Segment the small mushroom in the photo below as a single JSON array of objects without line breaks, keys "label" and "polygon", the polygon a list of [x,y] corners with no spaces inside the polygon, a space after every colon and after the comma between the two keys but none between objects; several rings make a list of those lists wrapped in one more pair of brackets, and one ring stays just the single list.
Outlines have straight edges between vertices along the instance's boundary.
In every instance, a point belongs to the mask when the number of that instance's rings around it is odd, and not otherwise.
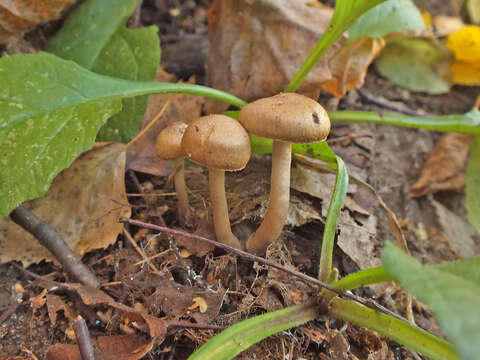
[{"label": "small mushroom", "polygon": [[231,230],[225,191],[225,170],[230,171],[242,170],[246,165],[251,155],[250,142],[248,134],[238,121],[224,115],[209,115],[197,119],[191,123],[186,130],[182,142],[183,149],[190,160],[209,168],[209,183],[213,217],[216,236],[218,241],[236,248],[243,248]]},{"label": "small mushroom", "polygon": [[184,160],[185,154],[181,144],[183,135],[188,125],[181,122],[175,122],[161,131],[157,138],[155,146],[155,151],[158,157],[164,160],[172,160],[174,164],[174,180],[175,190],[177,194],[178,202],[178,206],[177,208],[179,221],[184,226],[190,217],[190,209],[188,199],[188,195],[184,177]]},{"label": "small mushroom", "polygon": [[261,253],[278,238],[285,223],[288,212],[290,188],[291,143],[311,143],[325,140],[330,130],[330,122],[327,113],[323,107],[315,101],[305,96],[294,93],[283,93],[267,98],[260,99],[249,104],[242,108],[239,115],[239,121],[246,128],[248,132],[254,135],[274,140],[273,147],[269,205],[264,220],[258,229],[247,241],[246,247],[249,252],[256,253]]}]

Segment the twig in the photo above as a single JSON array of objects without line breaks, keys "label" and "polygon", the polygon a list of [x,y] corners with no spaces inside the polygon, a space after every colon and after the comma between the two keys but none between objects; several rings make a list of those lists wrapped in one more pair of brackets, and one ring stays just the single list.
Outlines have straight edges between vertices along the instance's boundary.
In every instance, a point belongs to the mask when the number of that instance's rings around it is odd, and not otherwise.
[{"label": "twig", "polygon": [[97,288],[99,287],[99,282],[93,273],[80,259],[65,242],[59,233],[50,225],[44,222],[37,217],[28,209],[21,205],[10,213],[10,217],[13,221],[35,237],[39,243],[49,250],[52,254],[61,264],[68,274],[80,282],[86,285]]},{"label": "twig", "polygon": [[397,105],[387,100],[383,100],[374,96],[374,95],[362,88],[357,89],[358,93],[365,99],[370,102],[376,105],[401,113],[412,116],[423,116],[430,115],[426,112],[421,113],[407,108],[405,108]]},{"label": "twig", "polygon": [[75,332],[77,342],[80,352],[82,360],[95,360],[94,349],[90,337],[89,331],[86,324],[85,320],[80,316],[78,316],[73,324],[73,328]]},{"label": "twig", "polygon": [[168,328],[173,327],[193,328],[200,329],[222,330],[226,327],[223,326],[210,324],[203,324],[193,323],[186,321],[165,321],[165,323]]},{"label": "twig", "polygon": [[141,27],[141,13],[143,2],[143,0],[138,0],[136,9],[135,10],[129,22],[131,27],[133,28],[137,28]]},{"label": "twig", "polygon": [[158,274],[159,270],[155,267],[155,265],[150,262],[150,261],[144,253],[139,247],[135,240],[133,238],[128,231],[124,228],[123,231],[123,233],[127,239],[130,243],[140,255],[147,263],[152,271],[157,272]]},{"label": "twig", "polygon": [[350,293],[341,290],[319,280],[311,277],[298,271],[290,269],[284,266],[269,260],[238,249],[234,248],[222,243],[197,235],[189,233],[184,231],[161,226],[123,217],[121,217],[117,220],[122,223],[127,223],[132,225],[149,229],[181,236],[211,244],[226,251],[236,254],[248,260],[272,267],[285,272],[306,281],[314,284],[331,291],[343,298],[352,300],[372,309],[379,311],[403,321],[409,323],[407,320],[378,304],[371,299],[367,300]]},{"label": "twig", "polygon": [[22,303],[21,303],[16,302],[8,306],[3,310],[5,310],[0,316],[0,324],[1,324],[6,320],[7,320],[9,316],[13,314]]},{"label": "twig", "polygon": [[144,195],[144,190],[137,177],[134,171],[130,169],[128,170],[127,171],[127,175],[129,176],[138,192]]}]

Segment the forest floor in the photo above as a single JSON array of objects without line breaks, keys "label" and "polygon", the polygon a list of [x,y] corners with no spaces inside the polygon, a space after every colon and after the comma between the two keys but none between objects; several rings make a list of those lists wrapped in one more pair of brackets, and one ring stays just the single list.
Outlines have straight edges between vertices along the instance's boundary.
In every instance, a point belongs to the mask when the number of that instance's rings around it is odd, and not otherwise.
[{"label": "forest floor", "polygon": [[[154,236],[152,231],[129,229],[147,255],[164,254],[150,262],[158,269],[154,273],[144,264],[138,266],[139,256],[124,237],[105,250],[92,251],[83,258],[104,283],[112,283],[103,289],[118,302],[151,310],[163,309],[162,315],[176,319],[224,327],[256,314],[274,310],[306,300],[316,290],[303,282],[236,256],[163,234]],[[463,194],[448,191],[418,198],[410,197],[410,188],[418,178],[429,154],[440,135],[436,132],[372,124],[335,124],[328,141],[332,149],[345,160],[350,174],[371,184],[400,220],[412,255],[426,263],[440,263],[460,257],[448,222],[455,221],[460,232],[468,233]],[[287,359],[355,359],[413,359],[414,355],[402,347],[372,332],[333,318],[324,317],[294,329],[268,338],[239,355],[238,359]],[[162,67],[185,79],[194,75],[198,84],[203,82],[208,43],[206,19],[209,0],[190,0],[166,1],[144,0],[140,18],[144,25],[157,24],[162,44]],[[348,205],[342,210],[334,262],[342,275],[379,264],[379,255],[385,241],[394,239],[386,215],[372,194],[356,185],[349,187],[348,195],[354,205]],[[320,100],[329,110],[347,110],[391,111],[382,104],[392,104],[422,114],[453,114],[469,112],[475,102],[479,88],[454,86],[448,94],[434,96],[416,93],[397,87],[379,75],[372,66],[360,91],[352,90],[342,100],[322,92]],[[267,257],[315,277],[327,203],[312,188],[304,189],[299,181],[292,189],[293,219],[276,246],[270,249]],[[17,358],[33,359],[24,349],[43,359],[50,344],[72,341],[65,332],[68,324],[65,314],[59,314],[56,325],[52,327],[46,307],[36,309],[27,304],[19,306],[14,313],[0,324],[0,359]],[[257,226],[250,215],[262,214],[269,175],[269,156],[256,156],[244,172],[227,176],[227,191],[247,200],[232,199],[234,232],[245,234]],[[219,330],[178,327],[167,335],[164,341],[153,348],[144,359],[184,359]],[[132,218],[178,228],[174,198],[157,198],[137,196],[129,199],[133,207]],[[39,294],[39,284],[9,263],[0,265],[0,309],[10,307],[16,283],[23,286],[22,296],[27,299]],[[397,285],[389,285],[355,290],[356,295],[373,298],[391,310],[403,314],[405,294]],[[89,325],[92,336],[106,335],[113,326],[105,323],[105,318],[114,322],[105,308],[94,312],[72,296],[64,294],[65,303],[91,319]],[[187,168],[187,182],[195,195],[192,205],[200,214],[205,208],[206,171],[195,166]],[[140,182],[142,191],[168,189],[167,179],[137,172],[126,175],[127,193],[140,193],[135,178]],[[416,3],[432,14],[458,15],[451,1],[425,0]],[[429,331],[441,335],[429,311],[416,303],[414,313],[417,324]],[[50,263],[41,263],[28,268],[38,275],[53,274],[57,282],[65,278],[60,268]],[[183,311],[190,306],[194,297],[207,299],[208,308],[205,313]],[[294,170],[304,174],[309,170],[296,163]],[[332,177],[323,180],[331,188]],[[473,239],[479,246],[480,240],[476,234]]]}]

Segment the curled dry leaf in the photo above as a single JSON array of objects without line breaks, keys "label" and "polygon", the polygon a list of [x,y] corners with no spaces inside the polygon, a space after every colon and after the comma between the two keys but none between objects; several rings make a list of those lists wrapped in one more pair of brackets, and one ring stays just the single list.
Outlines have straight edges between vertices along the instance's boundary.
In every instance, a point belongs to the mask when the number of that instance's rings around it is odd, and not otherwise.
[{"label": "curled dry leaf", "polygon": [[[121,144],[110,143],[101,145],[82,154],[73,164],[58,175],[53,182],[47,194],[42,198],[25,203],[40,219],[56,228],[70,247],[80,256],[93,249],[104,248],[116,241],[117,236],[122,230],[123,225],[116,222],[119,216],[130,217],[130,209],[126,196],[124,180],[125,166],[125,145]],[[45,259],[52,261],[53,257],[35,238],[6,217],[0,221],[0,262],[5,262],[13,260],[21,260],[25,266]]]},{"label": "curled dry leaf", "polygon": [[[292,1],[286,0],[268,0],[260,1],[238,0],[215,0],[208,13],[209,38],[210,48],[207,64],[207,77],[209,84],[215,88],[228,91],[248,101],[276,94],[282,91],[305,60],[328,25],[333,10],[325,7],[320,8],[308,6],[311,1],[303,0]],[[326,55],[307,76],[298,91],[312,97],[318,97],[321,84],[330,79],[331,75],[328,65],[328,60],[341,45],[337,42]],[[219,112],[226,108],[223,104],[209,102],[208,112]]]},{"label": "curled dry leaf", "polygon": [[328,92],[338,97],[343,97],[349,90],[361,87],[364,82],[368,67],[380,53],[386,44],[383,38],[378,39],[368,38],[362,38],[357,40],[353,43],[340,49],[329,61],[329,67],[332,74],[332,79],[322,84],[322,88]]},{"label": "curled dry leaf", "polygon": [[8,42],[30,30],[37,25],[59,18],[62,11],[67,5],[73,3],[75,0],[10,0],[0,2],[0,43],[4,43]]},{"label": "curled dry leaf", "polygon": [[463,192],[464,188],[464,172],[468,157],[469,148],[472,141],[473,137],[469,135],[453,133],[447,133],[440,138],[435,146],[426,163],[420,177],[410,190],[411,197],[418,197],[444,190],[451,190],[459,192]]},{"label": "curled dry leaf", "polygon": [[[111,336],[102,336],[91,340],[95,350],[95,360],[135,360],[140,359],[149,353],[153,346],[153,341],[139,337],[138,336],[134,337],[123,335],[115,335]],[[66,359],[73,360],[82,360],[82,358],[77,345],[59,343],[51,346],[48,350],[47,355],[47,360],[62,360]]]},{"label": "curled dry leaf", "polygon": [[[135,139],[129,144],[127,152],[127,169],[131,169],[137,171],[158,176],[167,176],[173,170],[169,161],[160,160],[155,154],[154,148],[155,142],[159,132],[164,128],[170,124],[177,121],[188,123],[201,115],[204,99],[198,96],[183,94],[155,94],[149,96],[149,100],[147,110],[142,123],[141,136]],[[163,71],[162,67],[159,67],[155,80],[161,82],[177,82],[176,77]],[[155,119],[159,112],[163,114],[150,126],[150,122]],[[194,83],[194,78],[190,78],[187,83]],[[143,128],[145,131],[142,135]]]}]

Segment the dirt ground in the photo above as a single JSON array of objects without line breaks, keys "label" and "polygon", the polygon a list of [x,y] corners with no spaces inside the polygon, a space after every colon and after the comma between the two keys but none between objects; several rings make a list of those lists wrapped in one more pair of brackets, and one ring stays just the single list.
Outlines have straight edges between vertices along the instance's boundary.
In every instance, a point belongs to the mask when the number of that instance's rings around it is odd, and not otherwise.
[{"label": "dirt ground", "polygon": [[[130,228],[146,253],[166,253],[153,262],[159,271],[155,276],[146,265],[137,266],[138,255],[123,237],[106,251],[95,251],[85,256],[84,261],[91,266],[103,283],[121,282],[103,289],[115,299],[130,306],[139,303],[155,316],[213,324],[225,327],[249,316],[280,308],[308,298],[315,291],[306,284],[234,256],[195,245],[191,251],[186,240],[163,235],[157,236]],[[465,222],[464,195],[450,192],[415,199],[410,197],[409,188],[417,179],[428,155],[440,134],[434,132],[368,124],[335,124],[329,139],[332,149],[345,160],[351,173],[370,183],[403,223],[408,245],[414,256],[425,262],[443,262],[458,257],[448,242],[439,241],[437,236],[421,236],[430,229],[443,229],[446,225],[439,220],[438,209],[444,207]],[[369,331],[332,318],[325,317],[267,339],[239,355],[239,359],[338,359],[413,359],[414,355],[400,346]],[[204,76],[204,66],[208,49],[206,15],[209,0],[182,0],[172,1],[144,0],[140,19],[144,25],[158,24],[162,47],[162,63],[165,69],[185,78],[195,74],[200,84]],[[397,104],[419,113],[440,114],[465,113],[474,103],[480,89],[456,86],[447,95],[433,96],[412,93],[398,87],[378,75],[372,65],[362,91],[352,91],[341,101],[324,93],[319,100],[330,109],[389,111],[386,107],[373,104],[367,96]],[[67,332],[68,322],[65,313],[60,312],[56,324],[51,326],[46,307],[34,308],[26,301],[0,324],[0,359],[14,357],[32,359],[26,349],[43,360],[49,345],[59,342],[72,342]],[[318,259],[319,235],[323,230],[322,219],[315,219],[313,213],[324,214],[327,206],[316,198],[292,189],[293,201],[308,204],[308,220],[303,225],[287,229],[278,245],[269,252],[270,259],[291,265],[313,276]],[[358,227],[369,226],[372,236],[368,237],[370,257],[377,257],[385,241],[393,237],[384,213],[370,194],[361,188],[349,189],[349,196],[372,215],[366,216],[351,215]],[[156,346],[144,359],[184,359],[219,330],[179,328],[169,332],[164,341]],[[11,307],[15,297],[21,296],[25,299],[38,295],[42,288],[11,264],[1,264],[0,269],[0,314]],[[132,217],[173,227],[177,226],[174,200],[154,200],[139,197],[130,199],[134,209]],[[101,319],[109,310],[102,308],[93,311],[82,304],[71,293],[60,291],[65,303],[88,319],[92,337],[117,332],[117,328]],[[390,286],[380,291],[373,289],[357,290],[358,295],[374,297],[390,310],[401,311],[404,294],[398,287]],[[200,293],[208,300],[209,310],[201,316],[178,312],[183,304],[165,282],[175,280],[187,302]],[[357,270],[373,259],[369,258],[352,259],[345,248],[337,247],[334,261],[342,275]],[[258,177],[260,167],[268,175],[268,156],[258,156],[243,174],[230,175],[227,182],[231,192],[251,174]],[[206,194],[203,189],[206,172],[196,167],[189,169],[189,182],[199,195],[194,206],[201,210]],[[459,14],[454,1],[424,0],[416,3],[433,14]],[[58,282],[68,280],[57,265],[42,263],[29,267],[30,271],[40,275],[48,274]],[[417,323],[429,331],[440,334],[428,310],[415,306],[414,312]],[[138,173],[136,177],[142,184],[159,190],[166,188],[166,179]],[[236,232],[248,232],[257,225],[244,221],[239,214],[234,221]],[[134,194],[137,190],[131,176],[126,176],[127,192]],[[363,135],[350,141],[335,140],[353,133]],[[163,298],[174,302],[169,313],[166,301],[159,303],[159,293]],[[258,194],[269,187],[266,182],[258,190]],[[182,248],[189,250],[192,256],[183,255]],[[23,291],[15,288],[16,283],[23,285]],[[356,243],[361,249],[365,243]],[[313,254],[306,259],[304,253]]]}]

